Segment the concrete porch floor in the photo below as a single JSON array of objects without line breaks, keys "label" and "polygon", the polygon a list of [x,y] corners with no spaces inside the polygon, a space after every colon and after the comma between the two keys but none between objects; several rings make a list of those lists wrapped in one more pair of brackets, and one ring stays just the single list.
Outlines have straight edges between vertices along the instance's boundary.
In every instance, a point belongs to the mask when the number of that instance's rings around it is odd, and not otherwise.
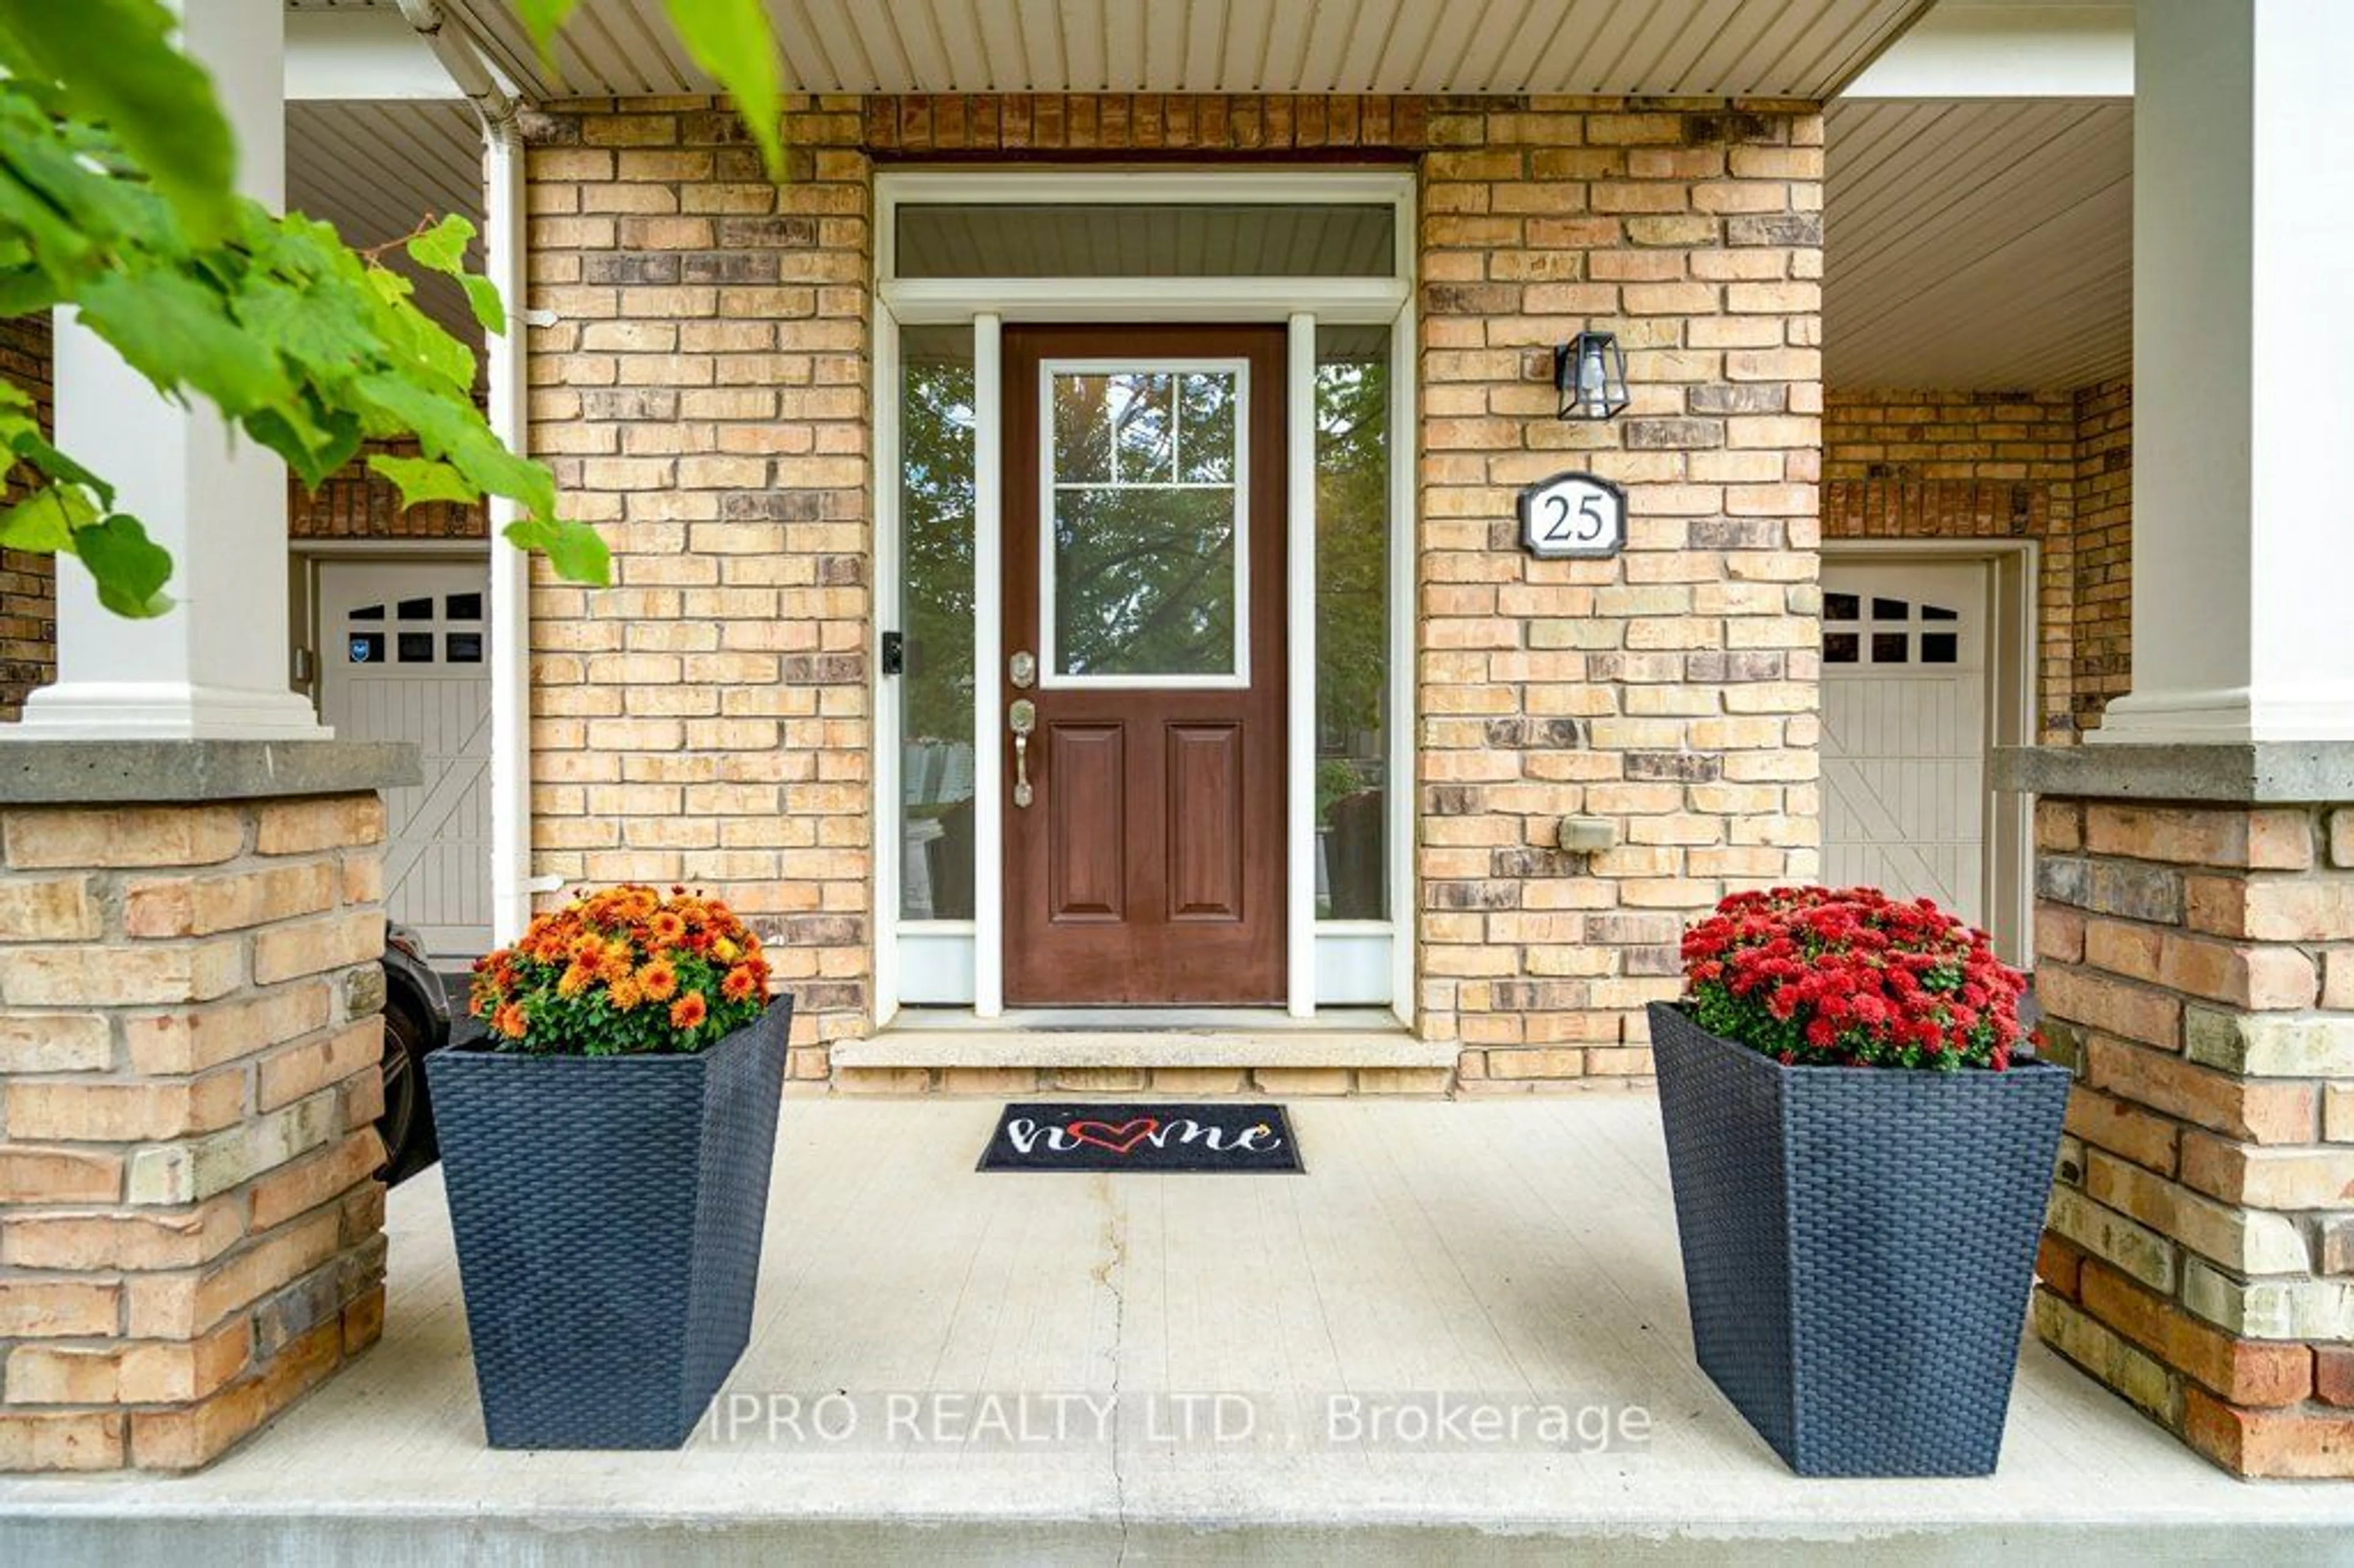
[{"label": "concrete porch floor", "polygon": [[[1691,1361],[1655,1102],[1638,1093],[1502,1102],[1292,1102],[1309,1176],[979,1176],[971,1169],[999,1107],[991,1100],[788,1102],[753,1343],[697,1436],[678,1454],[497,1453],[484,1447],[438,1172],[392,1194],[389,1329],[356,1367],[208,1471],[191,1477],[0,1481],[0,1563],[746,1563],[797,1558],[1032,1562],[1368,1557],[1373,1560],[1709,1558],[1798,1562],[1847,1542],[1875,1561],[1960,1561],[2006,1550],[2152,1560],[2354,1557],[2354,1485],[2241,1483],[2211,1467],[2033,1342],[2025,1351],[1999,1475],[1985,1481],[1809,1482],[1791,1478]],[[1434,1410],[1440,1397],[1528,1412],[1600,1409],[1611,1438],[1597,1450],[1524,1440],[1447,1450],[1363,1430],[1375,1408]],[[995,1395],[1007,1429],[930,1395]],[[767,1425],[793,1408],[773,1395],[799,1398],[803,1440]],[[816,1398],[841,1390],[830,1425],[840,1440],[818,1436]],[[1624,1412],[1647,1413],[1649,1436],[1629,1442]],[[1356,1397],[1357,1427],[1335,1417],[1332,1396]],[[1094,1413],[1115,1393],[1119,1410],[1099,1441]]]}]

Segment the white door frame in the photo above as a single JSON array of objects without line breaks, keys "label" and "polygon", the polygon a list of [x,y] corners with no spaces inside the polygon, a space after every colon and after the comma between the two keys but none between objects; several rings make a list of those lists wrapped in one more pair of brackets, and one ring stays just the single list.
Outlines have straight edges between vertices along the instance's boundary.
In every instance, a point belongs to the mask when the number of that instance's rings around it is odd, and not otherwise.
[{"label": "white door frame", "polygon": [[[1082,320],[1269,322],[1286,323],[1293,379],[1303,361],[1312,371],[1317,323],[1387,325],[1391,332],[1390,726],[1387,765],[1389,920],[1317,921],[1314,902],[1314,453],[1312,398],[1305,387],[1290,387],[1288,407],[1288,795],[1287,1012],[1308,1018],[1321,1005],[1382,1002],[1410,1024],[1414,1007],[1413,772],[1416,488],[1416,175],[1406,169],[1220,169],[1209,170],[888,170],[876,175],[875,547],[875,1025],[880,1030],[898,1010],[911,967],[942,977],[984,1018],[1002,1013],[1002,811],[996,673],[1002,668],[1001,336],[1003,323]],[[902,325],[971,323],[975,335],[975,920],[900,921],[900,690],[880,672],[880,633],[894,624],[900,577],[897,500],[899,335]],[[897,208],[908,202],[1179,204],[1385,203],[1394,210],[1393,275],[1384,278],[1146,278],[896,280],[894,270]]]},{"label": "white door frame", "polygon": [[[1907,563],[1979,565],[1988,569],[1985,665],[1988,747],[2033,745],[2039,733],[2041,670],[2041,547],[2034,540],[1825,539],[1820,547],[1822,566]],[[2016,967],[2028,968],[2032,940],[2032,796],[1987,788],[1983,840],[1986,922],[1999,956]]]}]

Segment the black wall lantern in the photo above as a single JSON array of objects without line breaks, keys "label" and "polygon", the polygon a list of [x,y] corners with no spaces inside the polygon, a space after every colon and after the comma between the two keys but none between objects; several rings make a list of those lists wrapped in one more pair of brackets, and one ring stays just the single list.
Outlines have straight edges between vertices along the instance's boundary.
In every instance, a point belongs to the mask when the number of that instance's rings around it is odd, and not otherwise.
[{"label": "black wall lantern", "polygon": [[1559,418],[1565,420],[1607,420],[1628,407],[1625,354],[1611,333],[1587,331],[1579,333],[1570,343],[1555,346],[1554,378],[1559,396]]}]

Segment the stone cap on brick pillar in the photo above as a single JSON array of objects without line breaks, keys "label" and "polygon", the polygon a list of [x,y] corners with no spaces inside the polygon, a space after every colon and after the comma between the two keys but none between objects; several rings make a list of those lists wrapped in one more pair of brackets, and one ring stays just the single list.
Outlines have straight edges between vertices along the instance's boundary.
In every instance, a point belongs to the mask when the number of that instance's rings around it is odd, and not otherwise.
[{"label": "stone cap on brick pillar", "polygon": [[1992,754],[1991,782],[1994,788],[2060,798],[2119,799],[2234,804],[2320,804],[2354,800],[2354,742],[2285,742],[2198,745],[2105,744],[2090,740],[2076,747],[1997,747]]},{"label": "stone cap on brick pillar", "polygon": [[421,784],[421,752],[415,743],[336,740],[37,740],[0,738],[0,804],[156,804],[343,794]]}]

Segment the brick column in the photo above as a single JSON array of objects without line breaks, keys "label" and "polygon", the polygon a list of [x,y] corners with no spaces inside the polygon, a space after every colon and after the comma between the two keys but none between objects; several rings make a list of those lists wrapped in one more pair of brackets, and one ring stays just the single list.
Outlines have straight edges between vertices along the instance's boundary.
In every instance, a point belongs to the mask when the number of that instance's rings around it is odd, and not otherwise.
[{"label": "brick column", "polygon": [[2033,768],[2020,782],[2040,789],[2036,986],[2050,1052],[2079,1073],[2043,1251],[2034,1323],[2046,1341],[2219,1464],[2241,1475],[2354,1477],[2354,806],[2294,799],[2317,793],[2313,748],[2285,768],[2265,763],[2265,748],[2087,747],[2071,754],[2011,754],[2004,766]]},{"label": "brick column", "polygon": [[[369,781],[413,781],[411,748],[319,744],[0,745],[0,1469],[188,1468],[208,1462],[375,1340],[382,1321],[384,1252],[378,1142],[384,810]],[[52,805],[48,800],[170,792],[238,797]]]}]

